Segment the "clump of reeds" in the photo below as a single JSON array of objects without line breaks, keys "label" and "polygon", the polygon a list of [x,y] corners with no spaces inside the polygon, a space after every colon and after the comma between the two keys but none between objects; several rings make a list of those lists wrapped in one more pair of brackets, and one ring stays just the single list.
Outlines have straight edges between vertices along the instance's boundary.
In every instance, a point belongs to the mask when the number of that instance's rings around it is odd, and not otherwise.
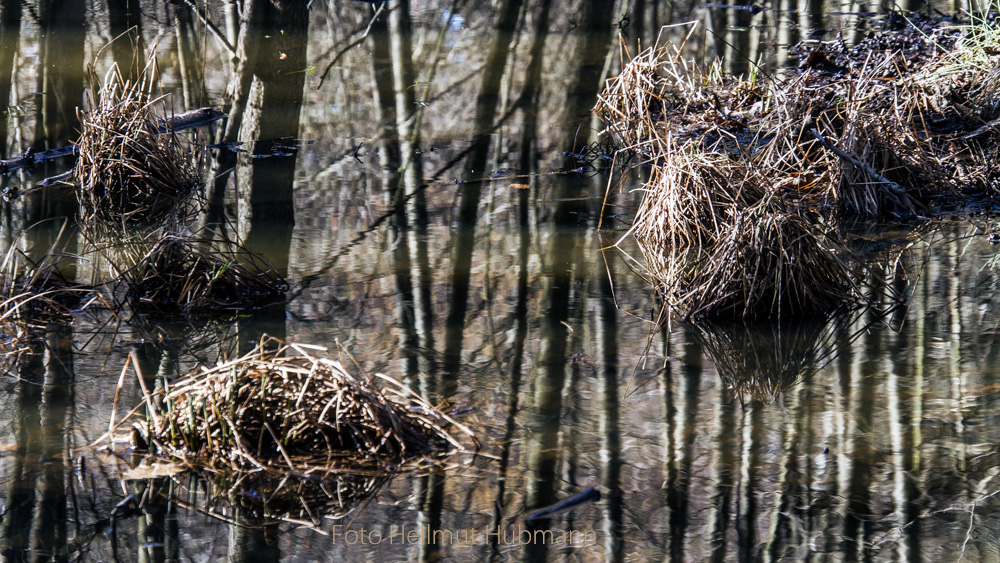
[{"label": "clump of reeds", "polygon": [[[64,219],[61,230],[56,233],[48,250],[33,257],[19,247],[24,235],[11,243],[0,265],[0,332],[15,334],[21,331],[16,327],[39,326],[72,321],[73,310],[80,306],[83,298],[91,289],[76,283],[66,277],[62,271],[67,262],[75,260],[75,256],[64,253],[63,246],[66,223]],[[32,229],[45,227],[35,225]]]},{"label": "clump of reeds", "polygon": [[[609,80],[594,109],[603,120],[607,128],[604,132],[622,149],[650,157],[655,161],[664,149],[663,142],[669,137],[690,139],[699,137],[705,129],[725,120],[728,116],[719,104],[721,94],[724,99],[732,98],[750,106],[759,98],[760,85],[745,81],[729,82],[724,81],[718,67],[714,66],[707,72],[701,73],[684,59],[681,48],[666,45],[641,52],[624,65],[620,75]],[[629,56],[623,42],[622,51],[624,58]]]},{"label": "clump of reeds", "polygon": [[281,276],[260,257],[242,248],[228,249],[201,244],[187,235],[153,233],[158,237],[144,253],[142,244],[130,246],[127,250],[139,255],[128,260],[121,276],[127,285],[126,298],[135,310],[146,313],[199,315],[241,311],[262,305],[283,297],[287,287]]},{"label": "clump of reeds", "polygon": [[77,142],[79,155],[74,172],[82,217],[85,222],[96,220],[113,224],[155,223],[172,216],[180,207],[198,184],[198,175],[178,138],[171,130],[162,105],[163,98],[153,97],[155,58],[151,58],[136,81],[125,81],[116,65],[111,66],[99,88],[91,68],[91,94],[96,101],[93,110],[81,114],[81,135]]},{"label": "clump of reeds", "polygon": [[[981,67],[981,54],[995,50],[983,38],[997,32],[993,23],[968,33],[977,58],[957,79],[955,56],[940,56],[956,42],[958,31],[935,28],[929,35],[903,17],[884,33],[871,35],[853,49],[838,43],[801,45],[802,66],[782,76],[721,77],[716,66],[704,71],[686,63],[677,48],[650,48],[624,65],[620,75],[609,81],[595,108],[624,156],[640,155],[641,164],[651,167],[631,232],[643,248],[657,290],[670,309],[689,318],[773,319],[807,315],[858,302],[861,267],[844,251],[848,244],[828,226],[862,217],[872,220],[915,217],[965,198],[1000,195],[1000,169],[993,164],[1000,154],[996,72]],[[936,73],[960,84],[926,79],[946,59],[951,66]]]},{"label": "clump of reeds", "polygon": [[63,272],[76,257],[65,252],[63,241],[67,221],[63,220],[62,227],[50,242],[50,246],[43,252],[32,252],[20,248],[26,233],[32,233],[40,239],[46,239],[36,231],[50,226],[35,225],[12,242],[0,265],[0,368],[5,370],[18,361],[22,354],[31,353],[40,349],[33,341],[49,327],[72,322],[75,312],[87,306],[86,296],[93,295],[93,289],[74,282]]},{"label": "clump of reeds", "polygon": [[666,254],[660,249],[640,243],[653,275],[658,293],[668,306],[686,319],[721,318],[738,318],[747,320],[786,319],[824,313],[858,299],[858,270],[838,254],[846,252],[819,234],[800,216],[781,208],[773,197],[737,212],[714,244],[704,247],[682,247]]},{"label": "clump of reeds", "polygon": [[731,227],[732,222],[743,209],[761,200],[767,191],[765,180],[753,166],[733,160],[727,155],[691,147],[667,146],[662,153],[664,163],[653,167],[633,223],[634,236],[646,245],[673,248],[686,245],[707,246],[715,244]]},{"label": "clump of reeds", "polygon": [[472,437],[470,432],[398,381],[379,373],[368,377],[352,375],[342,362],[326,356],[324,348],[295,344],[284,345],[266,336],[254,350],[238,359],[207,369],[198,369],[172,382],[164,396],[145,395],[149,417],[148,443],[154,452],[214,466],[303,469],[343,460],[399,459],[443,448],[466,449],[451,431],[456,428]]}]

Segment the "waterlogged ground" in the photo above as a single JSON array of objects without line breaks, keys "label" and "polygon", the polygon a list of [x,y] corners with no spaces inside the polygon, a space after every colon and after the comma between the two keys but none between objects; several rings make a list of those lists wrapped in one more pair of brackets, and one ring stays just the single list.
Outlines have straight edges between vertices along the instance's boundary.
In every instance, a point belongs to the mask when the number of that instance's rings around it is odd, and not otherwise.
[{"label": "waterlogged ground", "polygon": [[[93,306],[70,323],[39,327],[35,349],[0,381],[0,551],[7,560],[232,561],[690,560],[821,559],[994,560],[1000,557],[1000,423],[998,260],[988,213],[873,231],[857,243],[882,264],[884,282],[912,295],[902,308],[780,327],[653,325],[657,304],[641,273],[641,258],[626,236],[619,250],[602,250],[624,236],[639,196],[631,176],[605,197],[610,170],[589,112],[604,75],[620,67],[617,34],[649,44],[660,24],[700,20],[689,42],[692,54],[721,52],[735,71],[743,64],[716,36],[783,64],[780,46],[804,37],[802,29],[844,27],[845,38],[866,32],[865,19],[825,20],[839,5],[769,6],[760,13],[648,2],[502,2],[389,2],[376,22],[370,2],[318,2],[284,12],[247,0],[244,15],[214,4],[199,15],[180,3],[146,3],[124,10],[111,3],[5,3],[0,9],[0,98],[9,93],[3,158],[64,144],[72,137],[85,62],[96,61],[99,76],[117,54],[102,45],[137,24],[147,45],[157,44],[163,89],[177,109],[213,105],[231,117],[191,143],[245,142],[234,150],[205,152],[206,199],[216,205],[201,224],[226,216],[233,231],[288,276],[287,301],[227,323],[164,320]],[[279,484],[175,473],[122,450],[110,455],[92,444],[108,430],[118,379],[131,353],[153,374],[168,377],[253,347],[263,333],[307,344],[344,345],[364,368],[402,379],[477,430],[483,449],[419,471],[322,481],[293,474]],[[29,226],[44,218],[75,215],[73,196],[45,189],[5,204],[0,241],[37,256],[50,248],[60,225]],[[2,179],[24,192],[70,165],[52,161]],[[546,518],[527,521],[527,514],[594,487],[602,498]],[[87,284],[107,268],[85,255],[65,261],[64,271]],[[138,404],[142,392],[128,375],[116,416]],[[70,257],[88,245],[74,230],[63,239]]]}]

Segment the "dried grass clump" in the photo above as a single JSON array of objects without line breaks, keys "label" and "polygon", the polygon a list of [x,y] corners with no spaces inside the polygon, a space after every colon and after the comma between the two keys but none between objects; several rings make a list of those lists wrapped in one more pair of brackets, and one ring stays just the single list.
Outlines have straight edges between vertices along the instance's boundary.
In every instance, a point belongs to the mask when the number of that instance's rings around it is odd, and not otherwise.
[{"label": "dried grass clump", "polygon": [[86,297],[93,294],[93,288],[78,284],[67,278],[64,272],[68,262],[76,261],[76,257],[65,253],[63,243],[67,221],[63,220],[61,229],[55,234],[48,249],[42,255],[21,249],[24,238],[46,240],[47,233],[41,235],[38,231],[52,226],[39,224],[31,227],[10,244],[0,266],[0,371],[6,371],[19,360],[22,355],[37,352],[40,348],[37,344],[41,334],[52,326],[72,323],[75,312],[87,306]]},{"label": "dried grass clump", "polygon": [[[958,75],[953,70],[955,55],[941,56],[961,32],[937,22],[898,20],[886,32],[871,35],[853,49],[839,43],[812,43],[797,47],[803,59],[801,67],[780,77],[723,78],[714,67],[704,72],[687,64],[675,48],[649,49],[628,62],[619,76],[609,81],[594,110],[606,122],[607,132],[627,154],[641,153],[645,162],[670,173],[685,166],[685,153],[700,151],[706,161],[720,164],[721,185],[742,183],[750,168],[764,185],[785,187],[781,194],[792,207],[823,208],[838,212],[841,217],[865,216],[874,218],[913,215],[942,200],[996,191],[1000,176],[992,162],[998,155],[994,135],[1000,135],[1000,124],[986,122],[997,115],[993,71],[971,63]],[[965,31],[968,37],[984,36],[982,31]],[[925,27],[940,25],[927,35]],[[738,162],[729,165],[722,156]]]},{"label": "dried grass clump", "polygon": [[[603,120],[607,128],[604,133],[612,138],[620,149],[644,155],[655,162],[664,150],[663,142],[671,137],[675,139],[698,139],[709,129],[728,120],[729,116],[719,104],[720,99],[732,100],[741,105],[749,107],[760,100],[761,86],[750,81],[725,81],[717,64],[705,72],[689,64],[680,53],[684,49],[668,45],[663,47],[647,49],[629,61],[618,76],[608,80],[605,89],[599,96],[594,110]],[[624,58],[629,56],[623,42],[622,51]]]},{"label": "dried grass clump", "polygon": [[95,78],[91,68],[91,90],[97,102],[94,109],[81,115],[81,136],[77,142],[79,157],[73,173],[78,183],[77,194],[84,221],[97,220],[114,224],[155,223],[170,217],[178,210],[199,183],[198,174],[176,135],[167,126],[161,99],[152,96],[155,59],[150,60],[137,82],[124,81],[116,64],[108,71],[98,93]]},{"label": "dried grass clump", "polygon": [[858,286],[859,270],[837,255],[845,251],[820,235],[800,216],[781,208],[776,198],[770,198],[736,213],[715,245],[704,247],[687,246],[665,252],[660,248],[639,244],[647,259],[657,292],[672,311],[681,314],[684,319],[725,318],[751,320],[780,320],[825,313],[861,298]]},{"label": "dried grass clump", "polygon": [[0,267],[0,333],[18,334],[28,327],[43,327],[55,323],[72,322],[73,311],[81,306],[84,297],[92,292],[92,288],[80,285],[67,278],[63,273],[66,263],[76,261],[76,256],[66,254],[63,249],[66,221],[64,220],[61,229],[56,233],[45,253],[33,258],[19,247],[26,233],[41,237],[37,231],[48,227],[40,224],[31,227],[8,248]]},{"label": "dried grass clump", "polygon": [[633,224],[633,231],[636,238],[648,247],[676,248],[687,245],[709,246],[718,242],[731,227],[732,221],[742,210],[762,199],[767,192],[766,181],[755,168],[717,152],[706,152],[689,147],[667,147],[664,151],[664,164],[653,168]]},{"label": "dried grass clump", "polygon": [[[859,302],[858,283],[865,277],[844,249],[849,245],[827,226],[857,219],[907,218],[1000,194],[1000,142],[996,80],[998,74],[976,62],[955,73],[955,56],[943,56],[961,33],[938,22],[910,21],[899,17],[888,22],[886,30],[849,49],[842,42],[812,43],[798,48],[803,58],[801,66],[781,77],[722,78],[714,67],[705,73],[687,65],[676,48],[649,49],[627,63],[619,76],[609,81],[594,110],[607,124],[607,134],[619,144],[621,155],[636,156],[652,168],[631,232],[643,248],[656,287],[670,309],[689,318],[779,319],[812,314]],[[944,59],[948,62],[947,80],[929,80]],[[966,32],[981,52],[984,30]]]},{"label": "dried grass clump", "polygon": [[387,376],[357,377],[349,373],[342,362],[318,354],[326,349],[298,344],[284,345],[265,337],[254,351],[238,359],[211,368],[195,370],[172,383],[165,397],[146,395],[146,406],[150,413],[149,442],[156,453],[212,466],[289,468],[297,472],[309,467],[325,467],[336,461],[361,461],[399,459],[447,447],[466,449],[448,430],[455,427],[471,436],[469,431],[422,399],[404,385]]},{"label": "dried grass clump", "polygon": [[130,260],[131,266],[123,269],[123,277],[127,285],[126,298],[135,310],[146,313],[200,315],[240,311],[259,306],[283,297],[287,287],[283,279],[259,257],[243,249],[227,250],[200,244],[186,236],[167,234],[160,237],[144,255]]}]

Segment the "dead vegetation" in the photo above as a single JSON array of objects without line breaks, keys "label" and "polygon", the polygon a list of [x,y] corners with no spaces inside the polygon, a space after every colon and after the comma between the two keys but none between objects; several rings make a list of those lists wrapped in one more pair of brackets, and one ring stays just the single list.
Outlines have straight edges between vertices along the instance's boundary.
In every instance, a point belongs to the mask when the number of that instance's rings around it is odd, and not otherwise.
[{"label": "dead vegetation", "polygon": [[154,97],[155,57],[151,57],[136,82],[124,80],[117,66],[113,65],[99,85],[91,67],[91,95],[96,101],[93,109],[80,115],[82,131],[77,143],[79,155],[73,174],[77,185],[77,193],[83,223],[97,221],[112,224],[158,223],[170,218],[182,207],[198,185],[199,177],[179,139],[168,125],[162,97]]},{"label": "dead vegetation", "polygon": [[802,66],[779,78],[759,72],[749,78],[723,77],[715,67],[702,71],[687,63],[673,45],[647,50],[626,63],[620,75],[609,81],[595,108],[623,155],[635,156],[652,169],[631,231],[641,246],[659,294],[670,310],[687,318],[784,319],[818,314],[862,301],[861,283],[867,276],[863,264],[849,253],[839,223],[861,217],[871,220],[923,217],[970,199],[999,196],[1000,169],[992,164],[999,155],[997,104],[985,103],[995,80],[983,72],[945,73],[942,69],[956,62],[956,48],[966,31],[923,20],[916,25],[899,15],[884,22],[885,28],[850,49],[841,42],[811,43],[798,47]]},{"label": "dead vegetation", "polygon": [[32,349],[30,340],[48,326],[72,322],[74,311],[86,306],[87,298],[93,294],[92,288],[76,283],[66,275],[72,259],[64,252],[66,221],[59,223],[48,221],[31,227],[25,232],[35,234],[47,228],[52,236],[51,245],[45,250],[22,248],[25,233],[13,241],[7,251],[0,266],[0,363],[7,367],[16,362],[22,354]]},{"label": "dead vegetation", "polygon": [[849,304],[860,296],[856,274],[858,269],[841,257],[846,252],[795,213],[780,209],[776,199],[767,199],[743,210],[736,210],[717,241],[710,245],[672,247],[664,252],[661,247],[640,242],[657,290],[684,319],[719,318],[739,318],[747,320],[793,318],[807,312],[827,312]]},{"label": "dead vegetation", "polygon": [[338,467],[395,462],[437,451],[476,449],[478,445],[471,432],[399,382],[385,375],[355,376],[348,371],[344,362],[327,356],[324,348],[295,344],[283,344],[265,337],[251,353],[209,369],[203,367],[172,382],[163,394],[144,394],[148,416],[145,439],[154,453],[183,460],[194,465],[233,469],[263,469],[320,472]]},{"label": "dead vegetation", "polygon": [[61,251],[62,231],[58,231],[52,245],[44,254],[33,257],[19,246],[19,238],[7,250],[0,268],[0,322],[26,326],[43,326],[53,323],[62,323],[72,319],[72,312],[80,303],[83,296],[89,290],[67,278],[62,269],[66,266],[67,256]]}]

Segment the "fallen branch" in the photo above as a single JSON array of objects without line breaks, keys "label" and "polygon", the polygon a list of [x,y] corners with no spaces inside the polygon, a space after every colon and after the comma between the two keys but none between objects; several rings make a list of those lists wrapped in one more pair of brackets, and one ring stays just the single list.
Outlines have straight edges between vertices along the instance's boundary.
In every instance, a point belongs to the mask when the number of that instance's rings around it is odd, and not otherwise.
[{"label": "fallen branch", "polygon": [[[177,114],[167,120],[167,122],[158,124],[157,132],[162,134],[171,131],[176,132],[206,126],[226,116],[226,114],[214,108],[208,107],[203,107]],[[0,160],[0,174],[23,168],[29,168],[38,163],[64,156],[79,154],[77,144],[71,144],[66,146],[36,153],[32,148],[26,149],[22,156],[14,159]],[[56,181],[60,176],[56,176],[47,179],[43,182],[51,180]]]},{"label": "fallen branch", "polygon": [[906,196],[906,191],[900,185],[886,178],[877,172],[870,166],[860,161],[837,147],[830,141],[821,135],[817,129],[813,128],[810,130],[823,146],[841,158],[846,160],[866,173],[873,178],[885,184],[894,193],[901,196]]}]

